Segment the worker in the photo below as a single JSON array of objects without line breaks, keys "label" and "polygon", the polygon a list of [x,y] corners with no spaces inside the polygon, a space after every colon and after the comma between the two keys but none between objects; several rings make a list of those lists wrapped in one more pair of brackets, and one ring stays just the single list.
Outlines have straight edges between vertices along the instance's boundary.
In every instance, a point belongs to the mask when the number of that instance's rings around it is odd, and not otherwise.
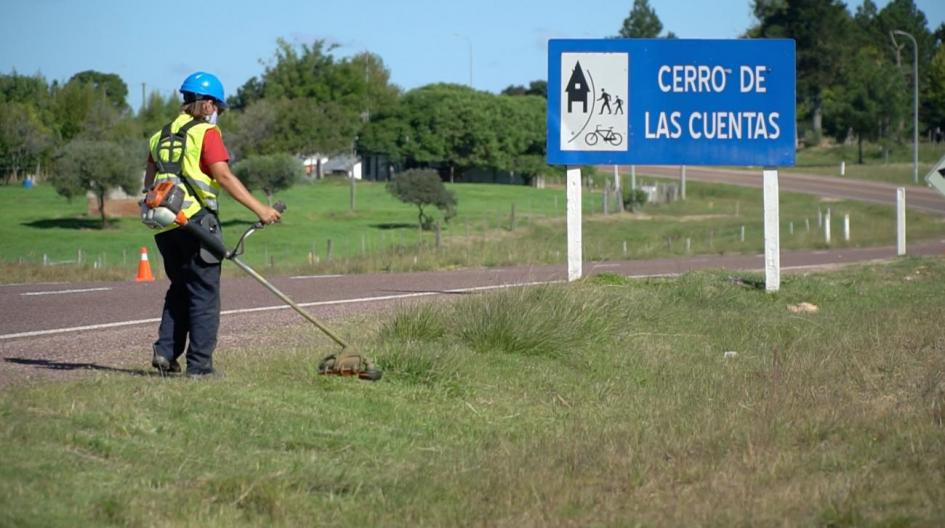
[{"label": "worker", "polygon": [[[156,183],[166,180],[178,180],[185,192],[182,210],[191,222],[195,222],[216,235],[222,237],[218,211],[218,193],[220,188],[225,190],[238,202],[257,215],[262,223],[269,224],[280,220],[280,212],[256,199],[230,170],[228,154],[216,123],[218,115],[227,108],[223,85],[216,76],[205,72],[195,72],[185,79],[180,88],[183,99],[180,115],[151,137],[144,184],[146,192]],[[220,260],[202,248],[197,238],[173,225],[156,234],[155,240],[163,259],[165,272],[171,283],[166,294],[157,339],[153,346],[152,364],[162,375],[182,372],[178,358],[186,353],[187,377],[200,378],[220,373],[213,366],[213,354],[217,341],[220,313]],[[185,138],[183,156],[175,171],[168,168],[168,149],[160,147],[169,133]]]}]

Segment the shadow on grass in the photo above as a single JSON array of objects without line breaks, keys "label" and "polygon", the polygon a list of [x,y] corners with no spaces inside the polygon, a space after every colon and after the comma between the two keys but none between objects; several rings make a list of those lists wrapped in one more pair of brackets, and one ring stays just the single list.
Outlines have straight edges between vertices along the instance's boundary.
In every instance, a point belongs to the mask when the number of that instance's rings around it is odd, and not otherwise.
[{"label": "shadow on grass", "polygon": [[161,377],[160,373],[154,370],[134,369],[127,369],[105,366],[92,363],[83,363],[59,362],[42,359],[8,357],[3,359],[9,363],[27,366],[32,366],[36,368],[61,371],[89,370],[118,373],[144,377]]},{"label": "shadow on grass", "polygon": [[728,278],[729,282],[735,285],[751,289],[764,290],[766,286],[765,280],[762,278],[729,276]]},{"label": "shadow on grass", "polygon": [[380,224],[373,224],[369,226],[376,229],[384,230],[405,229],[417,229],[417,224],[399,223],[384,223]]},{"label": "shadow on grass", "polygon": [[[76,218],[59,218],[57,219],[45,219],[22,223],[23,226],[41,229],[52,229],[56,228],[81,230],[86,229],[102,229],[102,223],[101,219]],[[110,226],[114,227],[119,223],[119,219],[110,219]]]}]

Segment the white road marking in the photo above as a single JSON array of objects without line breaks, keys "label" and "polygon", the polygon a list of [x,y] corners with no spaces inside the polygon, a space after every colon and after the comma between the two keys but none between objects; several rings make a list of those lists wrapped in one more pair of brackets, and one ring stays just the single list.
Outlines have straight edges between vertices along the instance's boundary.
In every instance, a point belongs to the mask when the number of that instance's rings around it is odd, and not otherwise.
[{"label": "white road marking", "polygon": [[22,296],[32,296],[51,295],[64,294],[79,293],[99,291],[108,291],[113,288],[107,287],[103,287],[101,288],[73,289],[63,290],[44,291],[36,292],[27,292],[19,294]]},{"label": "white road marking", "polygon": [[[326,306],[414,298],[459,293],[465,293],[517,287],[524,287],[565,282],[560,280],[553,281],[517,283],[476,287],[452,289],[440,291],[421,292],[371,297],[302,303],[298,306],[305,307]],[[14,339],[28,337],[36,337],[75,332],[104,329],[135,325],[159,323],[161,318],[134,320],[80,326],[0,335],[0,340]],[[291,309],[287,304],[254,308],[227,310],[221,312],[221,316],[276,310]]]},{"label": "white road marking", "polygon": [[53,285],[66,284],[67,282],[62,281],[58,282],[46,282],[30,283],[26,282],[22,283],[14,283],[0,284],[0,287],[5,287],[28,286],[32,286]]},{"label": "white road marking", "polygon": [[333,278],[342,277],[345,275],[337,274],[332,274],[330,275],[310,275],[290,276],[289,279],[314,279]]},{"label": "white road marking", "polygon": [[[476,292],[518,287],[526,287],[550,284],[565,283],[565,280],[550,280],[464,288],[425,292],[368,297],[304,303],[298,303],[302,307],[326,306],[425,297],[448,294]],[[27,337],[37,337],[58,334],[145,324],[160,323],[160,318],[153,318],[64,328],[0,335],[0,340],[13,339]],[[262,307],[221,311],[221,315],[233,315],[276,310],[291,309],[286,304]],[[678,276],[686,272],[677,272],[627,275],[631,278],[665,278]],[[839,264],[838,263],[829,264],[785,266],[781,270],[792,270],[813,269]]]}]

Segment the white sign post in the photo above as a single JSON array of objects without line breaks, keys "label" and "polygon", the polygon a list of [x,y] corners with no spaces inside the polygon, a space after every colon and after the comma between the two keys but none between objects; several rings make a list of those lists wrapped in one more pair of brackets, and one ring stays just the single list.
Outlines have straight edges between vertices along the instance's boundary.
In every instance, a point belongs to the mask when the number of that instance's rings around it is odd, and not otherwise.
[{"label": "white sign post", "polygon": [[905,193],[905,188],[900,186],[897,190],[897,255],[902,256],[906,255],[906,216]]},{"label": "white sign post", "polygon": [[780,289],[780,255],[779,212],[779,194],[778,171],[774,169],[764,169],[763,174],[763,191],[764,213],[765,277],[766,291],[775,292]]},{"label": "white sign post", "polygon": [[566,184],[567,230],[567,238],[568,282],[582,278],[582,200],[581,171],[579,167],[572,167],[567,167]]}]

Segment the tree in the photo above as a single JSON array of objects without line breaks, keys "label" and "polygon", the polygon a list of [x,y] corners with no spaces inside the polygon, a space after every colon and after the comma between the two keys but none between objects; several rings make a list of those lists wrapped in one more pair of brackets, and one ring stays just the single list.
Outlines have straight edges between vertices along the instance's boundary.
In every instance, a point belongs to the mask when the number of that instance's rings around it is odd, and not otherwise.
[{"label": "tree", "polygon": [[275,131],[279,117],[276,104],[265,99],[261,99],[248,106],[241,112],[226,112],[221,117],[222,126],[227,132],[226,144],[233,158],[237,160],[253,155],[273,153],[279,151],[276,146]]},{"label": "tree", "polygon": [[547,97],[547,81],[543,80],[530,81],[529,87],[518,85],[511,85],[505,88],[501,93],[501,95],[517,96],[523,96],[530,95],[539,96],[546,99]]},{"label": "tree", "polygon": [[533,174],[545,167],[545,99],[535,96],[497,96],[458,85],[436,84],[418,88],[407,93],[396,106],[374,117],[364,129],[359,139],[358,150],[363,153],[386,154],[392,162],[409,167],[445,167],[449,172],[451,181],[456,169],[479,167]]},{"label": "tree", "polygon": [[43,153],[52,145],[52,136],[50,132],[40,121],[34,108],[23,103],[15,102],[0,102],[0,168],[16,182],[21,170],[38,162]]},{"label": "tree", "polygon": [[865,140],[880,141],[887,147],[891,139],[891,128],[906,112],[907,102],[904,82],[894,66],[885,59],[882,52],[873,46],[860,49],[849,61],[844,70],[843,78],[833,87],[824,91],[824,112],[831,117],[832,134],[839,139],[844,139],[849,129],[855,132],[858,146],[858,162],[863,164],[863,145]]},{"label": "tree", "polygon": [[[890,32],[897,30],[905,31],[916,39],[917,46],[920,97],[919,117],[921,121],[927,121],[929,114],[938,110],[929,104],[929,90],[932,86],[932,81],[929,76],[931,60],[935,53],[935,37],[928,27],[928,22],[924,13],[918,9],[913,0],[891,0],[876,16],[875,23],[879,31],[885,38],[888,59],[900,68],[901,74],[907,81],[908,88],[911,92],[913,84],[913,51],[911,42],[907,37],[897,36],[894,42],[890,37]],[[911,120],[904,117],[898,124],[899,132],[911,127]]]},{"label": "tree", "polygon": [[658,37],[663,28],[663,26],[655,11],[649,4],[648,0],[634,0],[633,6],[628,16],[624,21],[619,33],[619,37],[626,38],[654,38]]},{"label": "tree", "polygon": [[362,53],[338,61],[331,54],[335,47],[319,39],[311,45],[295,47],[280,38],[274,58],[260,78],[254,77],[238,89],[236,96],[230,99],[236,109],[248,109],[261,101],[268,101],[278,113],[274,131],[280,138],[277,142],[283,151],[302,153],[332,153],[351,150],[364,124],[369,118],[394,104],[400,91],[390,83],[390,75],[379,56],[369,53]]},{"label": "tree", "polygon": [[180,112],[181,104],[176,94],[172,92],[165,96],[157,92],[151,92],[146,100],[137,116],[137,120],[140,126],[144,138],[148,138],[168,123],[172,121]]},{"label": "tree", "polygon": [[140,185],[141,171],[141,160],[135,157],[134,153],[114,142],[107,141],[78,139],[70,142],[63,148],[57,157],[56,168],[51,179],[53,186],[60,195],[70,198],[82,192],[92,191],[96,196],[103,229],[110,226],[105,212],[106,195],[111,189],[120,188],[130,194],[136,193]]},{"label": "tree", "polygon": [[838,77],[846,57],[850,55],[852,44],[850,38],[852,18],[841,0],[754,0],[753,11],[759,23],[747,33],[749,37],[782,38],[793,38],[796,42],[797,77],[796,90],[799,107],[808,108],[815,137],[821,137],[823,116],[822,109],[824,90],[833,84]]},{"label": "tree", "polygon": [[546,144],[546,124],[545,120],[546,100],[537,96],[523,96],[509,97],[497,97],[496,103],[499,109],[497,122],[495,124],[498,134],[500,149],[504,154],[497,165],[497,169],[518,173],[528,178],[539,173],[547,167],[545,162]]},{"label": "tree", "polygon": [[279,154],[250,156],[234,165],[235,173],[248,189],[261,188],[266,195],[268,204],[272,206],[272,199],[275,192],[289,188],[302,178],[304,168],[298,159],[288,154]]},{"label": "tree", "polygon": [[927,117],[927,125],[934,130],[935,128],[945,129],[945,45],[940,45],[938,50],[930,63],[929,72],[929,77],[930,81],[926,96],[930,110]]},{"label": "tree", "polygon": [[67,83],[78,83],[90,85],[98,91],[102,92],[116,110],[123,111],[127,110],[128,106],[126,100],[128,93],[128,89],[126,84],[119,75],[104,73],[92,70],[87,70],[73,75]]},{"label": "tree", "polygon": [[446,222],[455,215],[457,202],[454,194],[446,189],[438,174],[431,170],[418,170],[414,169],[399,173],[394,179],[387,183],[387,191],[402,202],[416,205],[418,209],[418,216],[419,226],[425,230],[429,230],[434,224],[434,219],[423,210],[425,206],[435,206],[443,212]]},{"label": "tree", "polygon": [[96,101],[104,97],[102,93],[97,90],[90,84],[70,82],[55,91],[53,97],[53,111],[55,115],[55,121],[59,128],[59,134],[64,141],[68,141],[76,137],[82,132],[86,119]]}]

